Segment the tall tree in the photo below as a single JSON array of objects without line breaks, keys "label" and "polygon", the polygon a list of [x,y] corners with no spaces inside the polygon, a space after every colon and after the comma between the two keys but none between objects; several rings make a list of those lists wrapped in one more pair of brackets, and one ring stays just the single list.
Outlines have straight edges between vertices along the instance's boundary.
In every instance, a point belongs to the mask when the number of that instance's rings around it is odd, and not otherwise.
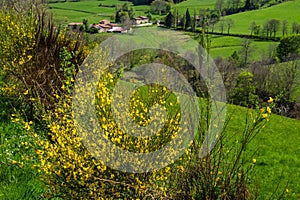
[{"label": "tall tree", "polygon": [[261,25],[256,25],[254,28],[254,33],[255,35],[259,35],[261,30]]},{"label": "tall tree", "polygon": [[242,67],[246,67],[248,65],[248,61],[252,51],[251,40],[247,39],[243,39],[242,43],[242,47],[240,51],[240,54],[242,58]]},{"label": "tall tree", "polygon": [[197,21],[196,11],[194,8],[194,15],[192,21],[192,31],[195,32],[196,31]]},{"label": "tall tree", "polygon": [[271,19],[269,22],[270,26],[270,30],[272,34],[273,32],[273,37],[275,38],[276,37],[276,33],[278,32],[280,25],[280,21],[276,19]]},{"label": "tall tree", "polygon": [[189,11],[189,9],[186,10],[185,19],[185,30],[186,30],[190,27],[192,26],[192,21]]},{"label": "tall tree", "polygon": [[270,36],[271,38],[271,27],[269,21],[266,21],[264,24],[262,34],[268,39]]},{"label": "tall tree", "polygon": [[228,35],[230,33],[230,29],[232,28],[234,24],[234,20],[232,18],[228,18],[227,20],[226,18],[227,30]]},{"label": "tall tree", "polygon": [[120,11],[116,11],[115,17],[115,21],[116,23],[120,23],[121,21]]},{"label": "tall tree", "polygon": [[292,32],[293,34],[297,34],[300,33],[300,26],[297,22],[293,22],[292,27]]},{"label": "tall tree", "polygon": [[214,32],[214,27],[215,25],[218,21],[220,17],[219,13],[213,12],[209,15],[209,26],[211,27],[211,31]]},{"label": "tall tree", "polygon": [[250,25],[250,35],[252,36],[256,26],[257,26],[255,21],[253,21]]},{"label": "tall tree", "polygon": [[134,9],[131,7],[128,11],[129,18],[132,19],[134,16]]},{"label": "tall tree", "polygon": [[83,19],[84,31],[88,31],[89,27],[88,26],[88,19]]},{"label": "tall tree", "polygon": [[283,20],[282,23],[282,36],[284,36],[288,34],[288,21],[287,20]]},{"label": "tall tree", "polygon": [[219,24],[220,32],[223,34],[225,26],[224,20],[221,20]]},{"label": "tall tree", "polygon": [[162,14],[167,13],[171,10],[171,5],[170,3],[163,0],[154,0],[151,4],[150,9],[152,13],[162,15]]},{"label": "tall tree", "polygon": [[171,28],[173,26],[174,22],[174,17],[172,13],[170,11],[167,16],[165,18],[165,25],[166,27]]},{"label": "tall tree", "polygon": [[216,12],[217,10],[220,16],[222,14],[222,12],[224,5],[224,0],[217,0],[215,6],[214,10],[215,8]]}]

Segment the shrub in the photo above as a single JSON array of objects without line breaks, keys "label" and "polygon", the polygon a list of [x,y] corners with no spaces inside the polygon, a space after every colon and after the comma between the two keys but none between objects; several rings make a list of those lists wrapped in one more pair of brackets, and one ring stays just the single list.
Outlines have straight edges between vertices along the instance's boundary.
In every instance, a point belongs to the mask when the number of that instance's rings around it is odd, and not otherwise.
[{"label": "shrub", "polygon": [[299,57],[300,43],[300,35],[292,35],[281,39],[279,44],[277,48],[277,54],[278,58],[282,61],[294,60]]},{"label": "shrub", "polygon": [[[39,168],[43,171],[45,182],[51,186],[51,192],[47,196],[59,196],[65,199],[114,199],[118,198],[127,199],[139,199],[148,195],[163,197],[165,192],[164,182],[168,177],[170,170],[168,167],[153,172],[141,173],[131,173],[114,170],[106,166],[103,162],[96,159],[86,148],[82,140],[88,139],[80,137],[78,132],[82,127],[76,127],[76,123],[72,109],[72,87],[73,83],[72,76],[72,72],[65,76],[70,78],[64,82],[63,88],[63,96],[58,96],[59,100],[53,111],[46,114],[43,119],[47,124],[49,128],[49,140],[37,141],[40,146],[39,152],[41,164]],[[103,129],[108,133],[107,138],[117,145],[126,146],[130,148],[130,150],[143,152],[148,151],[151,146],[146,143],[158,145],[157,140],[152,141],[136,140],[126,137],[112,120],[112,116],[107,116],[105,110],[109,108],[111,102],[110,97],[115,80],[109,72],[99,82],[97,93],[98,101],[97,105],[98,111],[98,118]],[[147,109],[137,102],[143,101],[138,99],[132,101],[133,117],[137,119],[137,124],[141,120],[147,120],[142,110]],[[86,94],[79,99],[83,106],[91,106],[86,100],[86,95],[90,95],[87,87],[85,86]],[[74,66],[70,65],[64,69],[70,68],[70,72],[75,70]],[[65,59],[68,59],[68,52],[64,51]],[[95,142],[92,137],[87,141]],[[85,130],[85,134],[90,134],[89,130]],[[65,60],[63,63],[67,64],[69,60]],[[170,131],[171,137],[173,132],[171,127]],[[136,115],[138,109],[141,114]],[[178,125],[174,125],[175,130]],[[153,104],[150,100],[149,105]],[[102,143],[98,145],[106,145]]]},{"label": "shrub", "polygon": [[244,70],[243,71],[242,70],[237,78],[235,87],[232,96],[231,94],[231,98],[234,104],[239,105],[245,106],[247,107],[251,107],[255,106],[258,100],[258,96],[256,94],[256,88],[253,81],[253,75],[251,72]]},{"label": "shrub", "polygon": [[43,10],[39,9],[26,14],[18,13],[12,10],[2,10],[0,13],[1,18],[0,41],[0,51],[1,73],[5,75],[7,83],[14,83],[19,94],[24,94],[24,105],[30,105],[31,115],[31,119],[33,116],[33,110],[37,108],[36,104],[38,99],[47,109],[52,109],[55,101],[54,92],[61,93],[62,80],[65,78],[62,73],[61,64],[62,61],[59,56],[62,49],[67,48],[72,54],[72,58],[68,61],[73,63],[78,67],[89,52],[89,47],[85,45],[84,38],[73,33],[69,33],[59,28],[55,28],[51,18],[47,17],[47,13]]}]

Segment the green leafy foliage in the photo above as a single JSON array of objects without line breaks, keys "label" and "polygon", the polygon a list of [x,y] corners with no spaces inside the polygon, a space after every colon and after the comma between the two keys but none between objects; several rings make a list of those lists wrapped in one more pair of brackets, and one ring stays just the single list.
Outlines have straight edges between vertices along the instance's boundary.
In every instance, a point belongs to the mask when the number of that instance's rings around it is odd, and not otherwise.
[{"label": "green leafy foliage", "polygon": [[277,48],[277,55],[281,61],[287,61],[292,59],[293,60],[299,57],[300,49],[300,35],[292,35],[281,39],[280,43]]},{"label": "green leafy foliage", "polygon": [[253,78],[253,74],[250,72],[246,70],[242,70],[237,78],[235,87],[232,96],[231,94],[231,98],[234,104],[239,105],[245,106],[247,107],[251,107],[255,106],[257,101],[258,101],[258,97],[256,94],[256,88],[254,84]]}]

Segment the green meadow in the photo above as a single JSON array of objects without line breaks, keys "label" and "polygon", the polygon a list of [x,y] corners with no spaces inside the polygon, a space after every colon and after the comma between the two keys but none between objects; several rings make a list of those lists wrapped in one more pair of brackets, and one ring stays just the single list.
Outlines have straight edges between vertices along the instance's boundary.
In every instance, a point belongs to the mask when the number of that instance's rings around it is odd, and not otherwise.
[{"label": "green meadow", "polygon": [[202,1],[196,0],[187,0],[189,1],[184,1],[180,3],[175,5],[174,8],[176,8],[178,10],[179,14],[185,14],[186,10],[189,9],[189,11],[192,15],[195,11],[198,15],[199,14],[201,9],[208,9],[206,8],[213,9],[215,5],[216,0],[200,0]]},{"label": "green meadow", "polygon": [[[122,5],[127,1],[113,0],[104,0],[100,1],[96,0],[84,0],[86,1],[74,2],[64,2],[52,3],[48,4],[49,11],[52,13],[57,23],[66,25],[71,22],[82,22],[83,19],[88,19],[88,23],[97,23],[103,19],[110,19],[114,18],[115,14],[115,5]],[[138,6],[134,6],[134,12],[135,16],[146,15],[146,13],[149,9],[149,6],[140,5]],[[154,18],[159,18],[159,15],[153,15]],[[127,2],[129,5],[133,5],[131,2]]]},{"label": "green meadow", "polygon": [[[239,52],[242,48],[242,43],[244,39],[243,38],[228,36],[218,36],[215,35],[211,36],[211,46],[210,53],[213,58],[220,57],[226,58],[227,57],[231,56],[234,52],[235,51]],[[251,39],[250,52],[250,59],[253,60],[259,60],[266,57],[269,50],[271,48],[277,45],[278,43],[279,42],[267,41],[257,40]]]},{"label": "green meadow", "polygon": [[[300,161],[299,157],[300,149],[300,142],[298,138],[300,125],[300,121],[276,115],[272,115],[270,120],[248,147],[249,153],[257,151],[257,154],[253,157],[257,160],[256,167],[257,185],[260,196],[259,199],[274,199],[270,196],[275,192],[277,185],[280,189],[277,192],[277,194],[283,191],[288,193],[288,199],[300,199],[300,184],[299,180],[300,174]],[[246,109],[234,106],[229,106],[229,111],[232,115],[232,119],[229,123],[227,131],[234,133],[243,129],[242,125],[245,120],[245,110]],[[286,185],[288,190],[284,191]]]},{"label": "green meadow", "polygon": [[[114,14],[115,10],[114,5],[121,5],[127,2],[126,1],[114,0],[84,0],[86,1],[74,2],[64,2],[50,3],[49,6],[51,12],[54,15],[57,22],[65,24],[71,22],[80,22],[84,19],[88,19],[90,23],[95,23],[102,19],[111,18]],[[191,13],[200,13],[200,10],[207,8],[213,9],[215,5],[215,0],[206,0],[202,1],[196,0],[188,0],[190,1],[185,1],[178,4],[174,5],[173,9],[176,8],[180,14],[184,14],[186,11],[186,9],[189,9]],[[136,16],[143,15],[151,8],[147,5],[140,5],[134,6],[135,14]],[[153,18],[161,19],[165,16],[153,15]],[[133,3],[128,2],[130,6]],[[99,6],[100,3],[103,6]]]},{"label": "green meadow", "polygon": [[99,7],[100,1],[82,1],[78,2],[71,2],[57,3],[53,3],[48,5],[50,11],[53,15],[57,23],[65,25],[71,22],[82,22],[83,19],[88,19],[89,24],[90,23],[98,23],[100,20],[109,18],[113,15],[115,8],[105,7]]},{"label": "green meadow", "polygon": [[[263,27],[264,24],[267,20],[276,19],[281,21],[286,20],[288,21],[288,32],[291,33],[292,27],[293,22],[299,22],[300,16],[300,0],[293,0],[295,1],[290,1],[286,2],[270,7],[266,8],[262,8],[258,10],[249,11],[228,16],[225,16],[225,21],[228,17],[234,20],[234,25],[231,30],[230,33],[241,34],[249,34],[250,36],[250,26],[252,22],[256,22],[257,25],[261,25]],[[277,36],[281,36],[282,35],[281,30],[282,30],[280,26],[280,28],[277,35]],[[216,24],[216,31],[220,31],[218,29],[218,24]]]}]

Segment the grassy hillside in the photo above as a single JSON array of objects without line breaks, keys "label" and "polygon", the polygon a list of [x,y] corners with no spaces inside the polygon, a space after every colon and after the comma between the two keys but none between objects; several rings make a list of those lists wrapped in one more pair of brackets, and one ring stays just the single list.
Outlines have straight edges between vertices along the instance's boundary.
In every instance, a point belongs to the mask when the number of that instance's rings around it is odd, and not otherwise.
[{"label": "grassy hillside", "polygon": [[[225,58],[230,56],[235,51],[240,51],[242,47],[242,43],[243,39],[238,37],[212,35],[211,38],[211,48],[210,53],[213,58],[215,58],[219,56]],[[271,41],[251,40],[251,49],[250,59],[254,60],[258,60],[265,56],[267,56],[268,49],[279,44],[276,42]]]},{"label": "grassy hillside", "polygon": [[[254,157],[257,161],[256,166],[256,173],[258,181],[257,183],[260,196],[260,199],[275,199],[270,197],[275,190],[278,183],[280,189],[277,194],[280,192],[284,191],[284,187],[287,185],[289,199],[300,199],[300,185],[299,181],[300,173],[300,158],[299,160],[300,146],[299,134],[300,126],[300,121],[276,115],[273,115],[265,127],[252,142],[249,147],[249,153],[257,152],[257,156]],[[229,111],[232,115],[232,119],[228,126],[228,132],[235,133],[242,130],[245,119],[245,113],[246,109],[235,106],[229,106]]]},{"label": "grassy hillside", "polygon": [[[252,22],[254,21],[259,25],[263,26],[266,21],[266,20],[277,19],[281,21],[284,20],[288,20],[289,32],[291,32],[292,23],[295,22],[299,22],[300,18],[300,0],[294,0],[296,1],[291,1],[282,3],[268,8],[265,8],[257,10],[240,13],[232,15],[225,17],[225,21],[228,18],[232,18],[234,21],[234,26],[231,30],[230,32],[233,33],[246,34],[250,34],[250,29],[249,29]],[[278,36],[281,36],[281,28],[278,33]],[[215,26],[218,27],[218,24]]]},{"label": "grassy hillside", "polygon": [[[105,18],[108,19],[113,15],[115,8],[107,7],[99,7],[100,1],[91,0],[89,1],[71,2],[59,3],[55,3],[49,4],[49,10],[53,15],[56,21],[60,24],[66,24],[70,22],[82,22],[83,19],[88,19],[89,24],[90,23],[96,23]],[[113,1],[109,1],[110,4],[114,4],[118,2],[119,1]]]},{"label": "grassy hillside", "polygon": [[200,0],[202,1],[196,0],[187,0],[175,5],[174,8],[177,8],[179,12],[179,14],[185,14],[187,7],[192,15],[193,11],[194,13],[194,9],[198,15],[201,9],[205,8],[214,9],[215,4],[216,0]]},{"label": "grassy hillside", "polygon": [[[82,22],[83,19],[88,19],[88,23],[96,23],[103,19],[111,19],[115,14],[115,5],[122,5],[127,1],[115,0],[84,0],[86,1],[74,2],[62,2],[52,3],[48,4],[49,10],[53,15],[56,21],[60,24],[67,24],[70,22]],[[144,15],[149,10],[149,6],[145,5],[140,6],[134,6],[135,13],[134,11],[135,16]],[[161,17],[157,15],[153,15],[154,18]],[[131,2],[127,2],[129,5],[133,5]]]},{"label": "grassy hillside", "polygon": [[[49,7],[55,18],[59,23],[80,22],[85,18],[89,20],[90,23],[95,23],[104,18],[109,18],[114,15],[115,9],[113,5],[123,4],[127,1],[113,0],[86,0],[77,2],[66,1],[68,2],[52,1],[57,3],[49,3]],[[215,4],[215,0],[206,0],[202,1],[196,0],[188,0],[173,6],[177,8],[180,14],[184,14],[188,7],[192,14],[195,10],[198,14],[201,8],[208,8],[213,9]],[[140,6],[134,6],[136,16],[143,15],[151,8],[147,5],[142,5]],[[163,16],[155,15],[152,17],[160,18]],[[129,1],[128,4],[132,5]],[[99,6],[100,3],[103,6]]]}]

